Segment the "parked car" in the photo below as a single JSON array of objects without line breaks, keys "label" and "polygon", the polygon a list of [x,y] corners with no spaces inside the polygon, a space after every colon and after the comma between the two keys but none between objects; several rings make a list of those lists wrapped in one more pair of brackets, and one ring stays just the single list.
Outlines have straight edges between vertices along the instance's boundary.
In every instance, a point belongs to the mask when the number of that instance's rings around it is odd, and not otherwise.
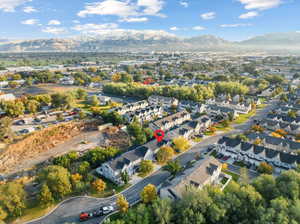
[{"label": "parked car", "polygon": [[80,222],[89,220],[89,219],[93,218],[93,213],[82,212],[79,217]]},{"label": "parked car", "polygon": [[114,210],[113,206],[109,205],[109,206],[102,207],[101,209],[103,213],[103,215],[106,215],[112,213]]}]

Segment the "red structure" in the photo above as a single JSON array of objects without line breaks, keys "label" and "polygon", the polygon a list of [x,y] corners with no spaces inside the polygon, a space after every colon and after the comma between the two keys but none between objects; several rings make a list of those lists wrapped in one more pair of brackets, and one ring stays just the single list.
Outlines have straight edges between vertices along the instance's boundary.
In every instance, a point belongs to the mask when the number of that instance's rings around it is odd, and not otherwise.
[{"label": "red structure", "polygon": [[165,135],[164,131],[162,130],[156,130],[154,133],[154,137],[156,138],[157,142],[161,142],[163,139]]}]

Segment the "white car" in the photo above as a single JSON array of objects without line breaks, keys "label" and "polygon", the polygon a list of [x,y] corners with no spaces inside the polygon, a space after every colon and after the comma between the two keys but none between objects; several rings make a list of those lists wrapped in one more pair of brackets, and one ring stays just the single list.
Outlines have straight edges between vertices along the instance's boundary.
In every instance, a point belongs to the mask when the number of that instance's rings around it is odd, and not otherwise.
[{"label": "white car", "polygon": [[114,210],[113,206],[109,205],[110,206],[106,206],[102,207],[103,216],[104,215],[106,215],[113,212]]}]

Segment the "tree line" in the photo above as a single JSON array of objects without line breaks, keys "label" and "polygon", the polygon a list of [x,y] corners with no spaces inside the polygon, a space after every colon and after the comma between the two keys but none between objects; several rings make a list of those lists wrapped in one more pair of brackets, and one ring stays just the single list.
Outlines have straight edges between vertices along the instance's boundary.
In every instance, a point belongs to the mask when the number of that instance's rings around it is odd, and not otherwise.
[{"label": "tree line", "polygon": [[210,186],[200,190],[189,186],[182,196],[181,200],[172,201],[168,199],[159,199],[152,185],[145,187],[141,194],[142,203],[132,208],[123,210],[122,214],[115,219],[106,221],[105,224],[133,224],[137,223],[142,224],[230,224],[235,223],[246,224],[295,224],[300,223],[300,173],[294,170],[290,170],[281,174],[277,179],[271,175],[264,174],[258,177],[251,183],[244,181],[238,183],[233,181],[222,192],[219,187]]}]

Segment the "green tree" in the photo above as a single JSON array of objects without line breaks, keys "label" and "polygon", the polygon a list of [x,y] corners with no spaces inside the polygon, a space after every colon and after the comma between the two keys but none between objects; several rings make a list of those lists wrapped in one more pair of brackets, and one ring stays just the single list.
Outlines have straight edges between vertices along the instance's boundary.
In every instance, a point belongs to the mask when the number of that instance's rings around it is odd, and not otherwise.
[{"label": "green tree", "polygon": [[169,199],[158,199],[154,201],[152,205],[156,223],[161,224],[170,224],[173,216],[172,211],[172,207],[171,200]]},{"label": "green tree", "polygon": [[26,109],[27,109],[29,113],[35,114],[39,109],[40,103],[38,101],[34,100],[29,100],[26,105]]},{"label": "green tree", "polygon": [[2,102],[2,107],[4,111],[8,116],[13,117],[17,117],[24,114],[25,110],[25,108],[24,104],[20,101],[8,101],[6,102]]},{"label": "green tree", "polygon": [[52,165],[43,169],[39,174],[38,178],[39,182],[43,184],[47,184],[55,199],[59,199],[68,194],[71,193],[71,189],[70,174],[67,169],[63,167],[54,165]]},{"label": "green tree", "polygon": [[76,90],[76,98],[80,100],[85,100],[86,99],[88,95],[86,91],[83,89],[80,88]]},{"label": "green tree", "polygon": [[26,193],[22,184],[15,182],[9,182],[2,186],[1,185],[0,194],[0,200],[2,203],[3,207],[7,210],[10,217],[17,217],[22,215],[23,211],[26,207],[25,200],[26,202]]},{"label": "green tree", "polygon": [[172,176],[174,176],[178,174],[178,173],[182,171],[182,167],[179,161],[175,160],[176,161],[171,161],[167,163],[167,164],[164,168],[164,170],[168,171]]},{"label": "green tree", "polygon": [[130,180],[130,177],[127,171],[123,171],[125,172],[121,172],[121,178],[124,183],[124,184],[128,184]]},{"label": "green tree", "polygon": [[47,184],[43,184],[39,194],[39,201],[41,205],[46,207],[50,205],[54,202],[54,199],[50,190]]},{"label": "green tree", "polygon": [[99,106],[100,102],[97,96],[93,95],[95,96],[92,96],[90,103],[92,106]]},{"label": "green tree", "polygon": [[143,160],[140,164],[139,171],[139,175],[143,177],[144,177],[151,173],[152,171],[153,173],[154,167],[154,166],[151,160]]},{"label": "green tree", "polygon": [[273,172],[273,167],[267,163],[266,162],[262,162],[262,164],[261,162],[258,168],[257,167],[258,172],[266,174],[272,174]]},{"label": "green tree", "polygon": [[0,208],[0,221],[3,220],[5,220],[6,219],[8,215],[6,211],[1,207]]},{"label": "green tree", "polygon": [[78,172],[82,175],[85,175],[89,172],[90,168],[90,163],[88,161],[85,161],[81,162],[78,168]]}]

